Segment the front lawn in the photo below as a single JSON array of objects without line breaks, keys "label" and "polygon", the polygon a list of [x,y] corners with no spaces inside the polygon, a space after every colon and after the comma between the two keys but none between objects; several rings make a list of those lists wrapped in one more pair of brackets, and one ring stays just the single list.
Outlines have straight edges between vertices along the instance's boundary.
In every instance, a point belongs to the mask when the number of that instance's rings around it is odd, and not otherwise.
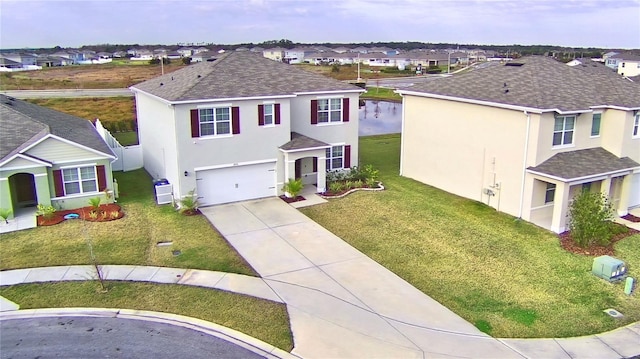
[{"label": "front lawn", "polygon": [[97,293],[98,283],[91,281],[85,282],[66,282],[18,285],[0,288],[0,295],[20,304],[21,309],[71,307],[118,308],[145,310],[172,313],[202,319],[237,330],[271,344],[286,351],[290,351],[293,346],[287,313],[285,305],[258,298],[216,290],[187,286],[143,283],[107,282],[108,293]]},{"label": "front lawn", "polygon": [[[33,267],[84,264],[90,264],[90,257],[87,243],[91,241],[97,261],[101,264],[120,264],[161,266],[211,270],[253,275],[257,275],[244,260],[209,223],[203,216],[185,216],[180,214],[169,205],[157,206],[154,201],[151,179],[143,169],[134,171],[114,173],[119,185],[120,197],[118,201],[125,214],[122,219],[106,222],[90,222],[78,220],[68,220],[56,225],[3,234],[1,239],[0,270]],[[157,246],[158,242],[174,242],[169,246]],[[177,256],[172,255],[174,250],[178,250],[182,253]]]},{"label": "front lawn", "polygon": [[[400,135],[384,135],[360,138],[360,164],[373,164],[380,172],[380,177],[387,190],[380,192],[359,192],[328,203],[303,209],[304,213],[401,277],[494,337],[565,337],[598,333],[640,320],[640,299],[637,293],[630,297],[623,294],[624,284],[610,284],[590,274],[593,258],[569,253],[561,249],[557,235],[501,213],[481,203],[462,198],[398,175]],[[638,277],[640,273],[640,234],[617,242],[615,255],[629,263],[631,276]],[[613,307],[624,314],[623,319],[613,319],[601,311]],[[336,213],[351,213],[347,216],[337,216]]]}]

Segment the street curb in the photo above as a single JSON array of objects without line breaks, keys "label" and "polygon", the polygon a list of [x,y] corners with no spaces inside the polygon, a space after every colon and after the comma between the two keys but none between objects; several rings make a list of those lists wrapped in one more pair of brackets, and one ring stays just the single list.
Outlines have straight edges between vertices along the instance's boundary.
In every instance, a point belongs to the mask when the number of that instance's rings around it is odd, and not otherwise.
[{"label": "street curb", "polygon": [[207,321],[180,315],[160,312],[107,308],[47,308],[45,309],[29,309],[0,313],[0,321],[7,320],[54,317],[106,317],[133,320],[139,320],[167,324],[189,329],[213,336],[232,343],[270,359],[301,359],[299,357],[241,332]]}]

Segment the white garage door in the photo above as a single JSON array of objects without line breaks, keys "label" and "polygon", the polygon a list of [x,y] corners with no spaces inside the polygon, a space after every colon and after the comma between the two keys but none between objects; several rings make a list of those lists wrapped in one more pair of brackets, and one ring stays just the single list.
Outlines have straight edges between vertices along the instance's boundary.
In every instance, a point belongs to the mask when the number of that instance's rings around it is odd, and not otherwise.
[{"label": "white garage door", "polygon": [[253,199],[277,195],[276,191],[275,162],[258,164],[244,165],[199,171],[196,172],[196,177],[198,200],[202,206]]},{"label": "white garage door", "polygon": [[636,173],[632,178],[631,187],[631,195],[629,205],[629,207],[640,207],[640,173]]}]

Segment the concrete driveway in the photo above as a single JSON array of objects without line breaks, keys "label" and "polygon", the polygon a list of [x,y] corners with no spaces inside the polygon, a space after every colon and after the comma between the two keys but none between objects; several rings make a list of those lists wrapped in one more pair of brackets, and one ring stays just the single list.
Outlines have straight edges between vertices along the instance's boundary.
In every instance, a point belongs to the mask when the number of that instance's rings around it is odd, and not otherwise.
[{"label": "concrete driveway", "polygon": [[288,307],[295,346],[292,353],[305,358],[373,358],[377,357],[412,358],[434,357],[467,358],[523,358],[520,354],[504,343],[488,336],[460,317],[345,242],[278,198],[266,199],[201,208],[202,212],[231,244],[265,280]]}]

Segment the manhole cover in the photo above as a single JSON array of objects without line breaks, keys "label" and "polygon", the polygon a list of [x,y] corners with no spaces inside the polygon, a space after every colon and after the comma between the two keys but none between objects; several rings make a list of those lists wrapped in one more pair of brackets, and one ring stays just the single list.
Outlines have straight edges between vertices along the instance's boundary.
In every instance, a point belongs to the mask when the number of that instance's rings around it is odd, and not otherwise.
[{"label": "manhole cover", "polygon": [[176,250],[172,251],[172,254],[175,256],[177,256],[181,254],[181,251],[179,250]]},{"label": "manhole cover", "polygon": [[623,314],[616,310],[611,308],[609,309],[605,309],[604,312],[612,317],[617,318],[623,317]]}]

